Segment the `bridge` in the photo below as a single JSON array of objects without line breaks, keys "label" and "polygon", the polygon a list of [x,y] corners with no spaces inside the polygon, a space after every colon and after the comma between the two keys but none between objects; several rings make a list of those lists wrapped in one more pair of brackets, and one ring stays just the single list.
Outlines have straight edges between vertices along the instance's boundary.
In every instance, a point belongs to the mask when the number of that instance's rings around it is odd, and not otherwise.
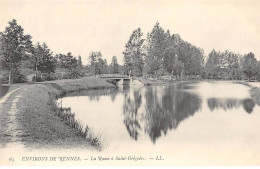
[{"label": "bridge", "polygon": [[130,84],[130,77],[125,75],[115,74],[102,74],[98,76],[100,77],[100,78],[109,80],[119,82],[117,81],[123,80],[123,85],[127,85]]}]

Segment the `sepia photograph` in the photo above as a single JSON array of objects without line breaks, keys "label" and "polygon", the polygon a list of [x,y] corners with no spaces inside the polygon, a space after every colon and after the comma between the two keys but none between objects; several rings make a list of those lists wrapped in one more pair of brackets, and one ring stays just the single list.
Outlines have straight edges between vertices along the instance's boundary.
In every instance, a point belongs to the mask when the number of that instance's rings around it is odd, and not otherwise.
[{"label": "sepia photograph", "polygon": [[260,1],[254,0],[97,0],[0,0],[0,166],[260,166],[260,161]]}]

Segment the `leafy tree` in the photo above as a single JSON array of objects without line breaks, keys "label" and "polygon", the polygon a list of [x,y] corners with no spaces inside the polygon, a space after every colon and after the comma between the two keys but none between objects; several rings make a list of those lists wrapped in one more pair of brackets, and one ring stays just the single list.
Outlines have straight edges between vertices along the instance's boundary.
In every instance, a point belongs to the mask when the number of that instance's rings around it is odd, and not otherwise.
[{"label": "leafy tree", "polygon": [[218,78],[219,64],[219,52],[217,52],[213,49],[209,54],[207,62],[205,66],[205,70],[207,74],[208,77],[217,78]]},{"label": "leafy tree", "polygon": [[91,52],[89,56],[90,66],[91,73],[95,75],[97,74],[99,70],[98,67],[97,63],[98,63],[99,58],[100,58],[102,57],[101,52]]},{"label": "leafy tree", "polygon": [[18,71],[18,70],[21,65],[23,60],[27,59],[31,54],[33,49],[33,46],[31,40],[31,36],[29,35],[24,35],[24,29],[19,25],[18,25],[16,20],[13,20],[8,23],[9,25],[5,28],[4,32],[0,32],[0,57],[1,69],[7,70],[9,73],[9,84],[13,83],[13,78]]},{"label": "leafy tree", "polygon": [[62,73],[61,74],[61,78],[76,78],[80,76],[81,72],[81,70],[78,66],[79,61],[78,61],[70,52],[65,55],[63,54],[59,54],[55,56],[56,63],[58,68],[56,72]]},{"label": "leafy tree", "polygon": [[242,71],[239,64],[239,55],[232,52],[225,53],[227,54],[227,71],[229,79],[241,79],[242,77]]},{"label": "leafy tree", "polygon": [[240,64],[240,55],[238,54],[236,54],[227,50],[223,52],[217,52],[214,50],[212,50],[212,51],[209,55],[205,68],[205,69],[207,73],[208,77],[218,78],[225,79],[241,79],[242,77],[242,72]]},{"label": "leafy tree", "polygon": [[251,52],[249,53],[245,55],[244,54],[242,65],[243,72],[245,75],[246,77],[247,75],[249,82],[250,80],[253,76],[257,75],[258,71],[259,71],[258,68],[258,63],[253,53]]},{"label": "leafy tree", "polygon": [[79,54],[78,58],[77,63],[78,68],[81,69],[83,68],[81,57]]},{"label": "leafy tree", "polygon": [[144,63],[143,59],[144,55],[143,48],[142,48],[144,41],[142,38],[143,33],[142,33],[140,28],[139,28],[135,30],[134,30],[130,38],[125,46],[125,49],[123,53],[124,55],[124,62],[125,70],[126,74],[130,74],[130,73],[135,76],[141,76],[143,72]]},{"label": "leafy tree", "polygon": [[60,54],[56,55],[56,57],[57,63],[59,68],[68,68],[68,69],[76,67],[77,63],[77,59],[69,52],[69,53],[66,54],[68,55]]},{"label": "leafy tree", "polygon": [[145,60],[147,68],[148,74],[152,74],[157,76],[155,77],[157,77],[163,74],[163,60],[168,47],[168,42],[167,35],[164,30],[160,27],[159,23],[157,22],[151,32],[152,33],[148,33],[147,37],[146,52],[146,58]]},{"label": "leafy tree", "polygon": [[50,74],[52,71],[54,74],[55,70],[55,65],[54,58],[52,53],[45,42],[41,46],[40,43],[37,43],[35,47],[34,53],[32,58],[34,62],[33,63],[35,70],[35,79],[37,79],[37,71],[40,71],[42,73],[46,73]]},{"label": "leafy tree", "polygon": [[186,59],[184,63],[185,73],[188,75],[201,75],[203,71],[204,63],[204,61],[203,50],[192,45],[188,45],[188,48],[186,49],[187,53]]},{"label": "leafy tree", "polygon": [[91,73],[94,75],[101,74],[109,73],[108,72],[108,67],[106,59],[103,60],[102,57],[101,52],[91,52],[89,56],[90,66]]},{"label": "leafy tree", "polygon": [[260,61],[258,61],[258,70],[257,77],[257,81],[260,81]]},{"label": "leafy tree", "polygon": [[119,66],[117,61],[117,57],[115,56],[113,56],[112,59],[112,61],[110,65],[110,73],[115,74],[119,73]]},{"label": "leafy tree", "polygon": [[98,61],[97,65],[97,69],[95,69],[99,72],[96,74],[107,74],[108,72],[108,67],[107,60],[105,59],[99,58]]},{"label": "leafy tree", "polygon": [[79,54],[77,61],[76,71],[78,72],[78,75],[82,76],[83,74],[83,67],[81,57]]},{"label": "leafy tree", "polygon": [[176,75],[174,76],[180,75],[183,69],[183,64],[179,57],[179,50],[178,46],[180,42],[180,38],[179,35],[172,35],[172,37],[171,38],[168,30],[168,45],[167,43],[168,48],[166,49],[165,54],[163,60],[163,66],[164,70],[170,74],[171,75]]}]

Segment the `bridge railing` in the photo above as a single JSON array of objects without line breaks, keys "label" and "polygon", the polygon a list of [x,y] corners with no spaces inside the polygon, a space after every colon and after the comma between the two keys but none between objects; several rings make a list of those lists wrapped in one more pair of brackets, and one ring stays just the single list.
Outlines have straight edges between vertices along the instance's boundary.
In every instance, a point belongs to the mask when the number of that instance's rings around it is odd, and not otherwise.
[{"label": "bridge railing", "polygon": [[129,78],[129,76],[118,74],[100,74],[100,76],[99,74],[100,78]]}]

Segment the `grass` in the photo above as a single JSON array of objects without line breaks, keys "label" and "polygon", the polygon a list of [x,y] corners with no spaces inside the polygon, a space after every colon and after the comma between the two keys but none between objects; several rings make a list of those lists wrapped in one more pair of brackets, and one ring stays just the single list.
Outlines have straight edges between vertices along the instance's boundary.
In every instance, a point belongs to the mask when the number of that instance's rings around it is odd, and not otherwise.
[{"label": "grass", "polygon": [[154,80],[146,78],[140,77],[136,77],[133,79],[138,80],[146,86],[155,85],[163,85],[167,84],[171,82],[175,82],[174,81],[168,80],[161,80],[157,79],[159,80],[154,79]]},{"label": "grass", "polygon": [[75,119],[75,114],[71,112],[71,109],[69,108],[59,108],[59,104],[58,106],[56,102],[56,106],[57,105],[55,112],[55,115],[59,117],[65,124],[76,130],[78,135],[84,139],[85,139],[90,142],[90,144],[94,146],[99,150],[101,150],[103,146],[102,145],[101,139],[95,136],[90,130],[89,126],[86,125],[85,129],[84,127],[80,122],[80,121]]},{"label": "grass", "polygon": [[173,83],[192,83],[197,82],[200,80],[192,79],[188,80],[182,79],[184,80],[168,79],[150,79],[142,77],[136,77],[133,79],[138,80],[146,86],[155,85],[167,85]]},{"label": "grass", "polygon": [[251,88],[250,92],[251,96],[260,107],[260,88],[253,87],[255,88]]},{"label": "grass", "polygon": [[[18,136],[22,143],[29,148],[78,148],[80,149],[84,147],[99,150],[101,149],[101,144],[100,137],[95,136],[88,127],[83,128],[79,121],[75,119],[73,113],[66,111],[65,112],[58,109],[55,100],[65,93],[76,91],[89,89],[108,88],[114,87],[113,85],[100,78],[83,78],[85,79],[62,80],[58,81],[43,82],[35,84],[27,84],[19,85],[24,88],[16,91],[9,99],[10,100],[17,95],[23,94],[22,95],[17,104],[18,109],[17,117],[16,117],[20,133]],[[1,116],[5,115],[9,110],[10,106],[8,101],[0,111]],[[9,89],[13,89],[12,85]]]},{"label": "grass", "polygon": [[234,81],[234,83],[241,84],[251,88],[250,90],[250,94],[252,98],[253,98],[256,103],[256,104],[260,106],[260,89],[259,87],[255,87],[251,84],[249,83],[251,82],[245,81]]},{"label": "grass", "polygon": [[96,89],[113,88],[114,86],[114,85],[100,78],[92,77],[88,77],[90,78],[74,79],[70,79],[51,81],[38,83],[41,84],[45,84],[50,85],[55,88],[61,90],[63,90],[63,92],[67,93],[75,91],[87,90],[92,89]]},{"label": "grass", "polygon": [[235,80],[237,81],[233,81],[234,83],[239,84],[246,85],[244,86],[251,87],[252,89],[253,86],[247,81],[239,80]]}]

